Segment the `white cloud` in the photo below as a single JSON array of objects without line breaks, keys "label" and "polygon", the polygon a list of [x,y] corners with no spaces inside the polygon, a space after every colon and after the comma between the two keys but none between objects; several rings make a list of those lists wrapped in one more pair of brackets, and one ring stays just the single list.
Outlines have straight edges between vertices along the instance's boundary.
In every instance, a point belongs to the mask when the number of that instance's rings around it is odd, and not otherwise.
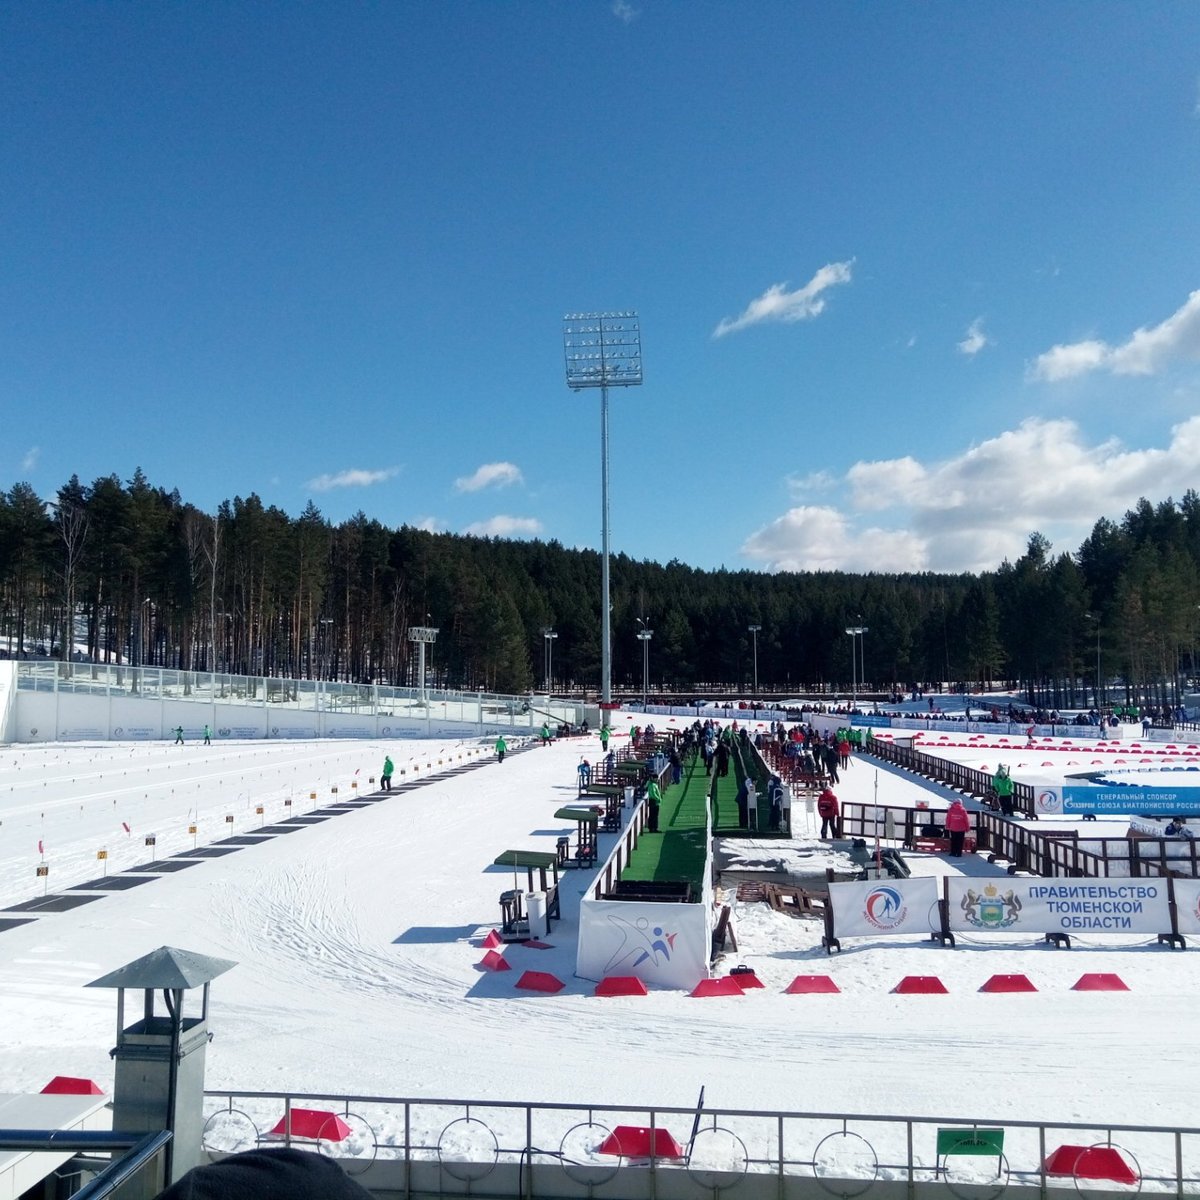
[{"label": "white cloud", "polygon": [[366,487],[383,482],[398,475],[400,468],[393,467],[388,469],[374,470],[358,468],[349,468],[333,474],[322,474],[311,479],[305,484],[306,488],[320,493],[347,487]]},{"label": "white cloud", "polygon": [[1168,446],[1129,450],[1115,439],[1091,444],[1075,421],[1032,418],[949,459],[924,464],[911,457],[853,464],[841,481],[847,498],[843,507],[796,507],[750,536],[741,549],[746,556],[773,569],[796,569],[981,571],[1020,556],[1032,531],[1043,532],[1060,552],[1074,551],[1101,515],[1119,516],[1142,498],[1181,497],[1195,482],[1195,463],[1200,460],[1200,415],[1175,426]]},{"label": "white cloud", "polygon": [[611,7],[611,13],[627,25],[640,16],[640,10],[635,8],[628,0],[613,0]]},{"label": "white cloud", "polygon": [[826,302],[822,293],[833,286],[850,282],[852,261],[827,264],[820,268],[809,282],[795,291],[788,292],[786,283],[772,285],[759,297],[752,301],[737,318],[722,318],[713,333],[713,337],[720,337],[763,322],[794,322],[815,317],[823,311]]},{"label": "white cloud", "polygon": [[[925,547],[915,535],[878,528],[855,529],[847,515],[829,507],[801,506],[792,509],[752,535],[742,547],[742,553],[779,570],[847,570],[868,569],[886,572],[918,571],[924,568]],[[870,567],[851,564],[870,563]]]},{"label": "white cloud", "polygon": [[34,446],[29,449],[21,459],[21,472],[32,472],[37,466],[40,456],[40,447]]},{"label": "white cloud", "polygon": [[834,487],[838,482],[835,476],[827,470],[821,469],[802,476],[789,476],[786,481],[789,492],[794,498],[800,498],[813,492],[827,491]]},{"label": "white cloud", "polygon": [[967,356],[972,357],[991,343],[989,338],[982,332],[982,318],[976,318],[968,328],[964,338],[957,343],[958,351]]},{"label": "white cloud", "polygon": [[424,516],[419,518],[413,523],[413,527],[424,532],[437,533],[444,532],[448,528],[447,523],[439,518],[428,516]]},{"label": "white cloud", "polygon": [[526,518],[503,515],[498,515],[486,520],[470,524],[463,530],[463,534],[490,537],[515,537],[526,536],[535,537],[543,532],[543,524],[535,518]]},{"label": "white cloud", "polygon": [[1029,371],[1033,378],[1055,382],[1099,369],[1118,375],[1151,375],[1180,358],[1200,358],[1200,290],[1195,290],[1178,310],[1156,326],[1138,329],[1122,344],[1113,346],[1103,341],[1092,339],[1066,344],[1058,344],[1037,357]]},{"label": "white cloud", "polygon": [[470,476],[455,479],[454,488],[461,492],[475,492],[488,487],[501,487],[523,482],[522,472],[513,464],[506,462],[483,464]]}]

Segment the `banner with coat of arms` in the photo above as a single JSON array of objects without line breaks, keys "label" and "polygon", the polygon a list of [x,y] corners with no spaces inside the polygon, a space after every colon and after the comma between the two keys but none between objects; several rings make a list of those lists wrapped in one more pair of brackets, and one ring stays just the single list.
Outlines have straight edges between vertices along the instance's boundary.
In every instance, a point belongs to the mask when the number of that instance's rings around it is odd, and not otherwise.
[{"label": "banner with coat of arms", "polygon": [[[1100,878],[1078,879],[1057,878],[988,880],[949,876],[946,881],[950,930],[955,931],[992,931],[1011,930],[1029,933],[1060,933],[1111,932],[1157,934],[1171,930],[1168,883],[1165,879]],[[1183,904],[1179,904],[1180,932],[1183,932]],[[1175,881],[1177,900],[1184,881]],[[1196,917],[1196,929],[1200,931],[1200,917]]]}]

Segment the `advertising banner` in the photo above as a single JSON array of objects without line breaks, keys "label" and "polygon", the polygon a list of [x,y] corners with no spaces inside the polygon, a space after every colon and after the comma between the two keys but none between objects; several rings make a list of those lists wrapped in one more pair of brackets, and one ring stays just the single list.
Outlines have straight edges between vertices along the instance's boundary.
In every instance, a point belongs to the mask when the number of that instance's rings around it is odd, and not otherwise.
[{"label": "advertising banner", "polygon": [[1043,803],[1052,805],[1056,802],[1055,795],[1048,795],[1045,802],[1035,793],[1035,803],[1038,812],[1071,814],[1086,813],[1127,815],[1143,813],[1152,813],[1172,816],[1200,814],[1200,787],[1167,786],[1159,787],[1084,785],[1065,784],[1060,788],[1038,788],[1038,792],[1057,793],[1060,808],[1042,807]]},{"label": "advertising banner", "polygon": [[1177,910],[1178,933],[1186,935],[1200,935],[1200,880],[1175,878],[1172,883]]},{"label": "advertising banner", "polygon": [[576,974],[583,978],[599,981],[608,976],[636,976],[649,985],[691,990],[701,980],[707,978],[711,932],[705,916],[711,910],[702,904],[609,901],[584,899],[580,906]]},{"label": "advertising banner", "polygon": [[942,929],[937,906],[939,895],[936,880],[930,877],[899,880],[833,883],[828,886],[834,918],[834,932],[837,937],[868,936],[883,934],[916,934],[925,935]]},{"label": "advertising banner", "polygon": [[1014,879],[988,881],[948,876],[947,885],[950,930],[955,931],[1010,931],[1037,934],[1047,933],[1114,932],[1155,934],[1171,930],[1167,881],[1152,879]]}]

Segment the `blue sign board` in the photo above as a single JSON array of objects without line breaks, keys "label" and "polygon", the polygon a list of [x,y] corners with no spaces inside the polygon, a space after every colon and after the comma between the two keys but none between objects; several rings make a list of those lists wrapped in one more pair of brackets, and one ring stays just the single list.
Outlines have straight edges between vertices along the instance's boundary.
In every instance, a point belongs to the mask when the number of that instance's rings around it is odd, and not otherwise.
[{"label": "blue sign board", "polygon": [[1069,814],[1087,813],[1104,814],[1117,814],[1200,815],[1200,787],[1111,787],[1088,785],[1065,785],[1061,788],[1063,812]]}]

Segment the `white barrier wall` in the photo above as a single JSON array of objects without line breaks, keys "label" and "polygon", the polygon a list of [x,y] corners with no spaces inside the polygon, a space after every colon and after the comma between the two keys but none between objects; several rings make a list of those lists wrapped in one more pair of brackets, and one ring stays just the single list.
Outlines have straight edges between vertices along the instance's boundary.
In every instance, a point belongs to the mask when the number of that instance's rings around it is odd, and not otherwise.
[{"label": "white barrier wall", "polygon": [[16,664],[12,661],[0,661],[0,743],[14,740],[12,729],[14,712],[14,698],[16,690]]},{"label": "white barrier wall", "polygon": [[[142,699],[123,693],[21,692],[15,693],[6,741],[37,742],[93,740],[172,740],[176,728],[182,725],[185,741],[199,740],[207,723],[213,739],[362,738],[461,736],[488,731],[479,721],[451,721],[432,713],[425,719],[379,714],[356,714],[217,703],[210,704],[168,699]],[[0,691],[0,712],[5,697]]]}]

